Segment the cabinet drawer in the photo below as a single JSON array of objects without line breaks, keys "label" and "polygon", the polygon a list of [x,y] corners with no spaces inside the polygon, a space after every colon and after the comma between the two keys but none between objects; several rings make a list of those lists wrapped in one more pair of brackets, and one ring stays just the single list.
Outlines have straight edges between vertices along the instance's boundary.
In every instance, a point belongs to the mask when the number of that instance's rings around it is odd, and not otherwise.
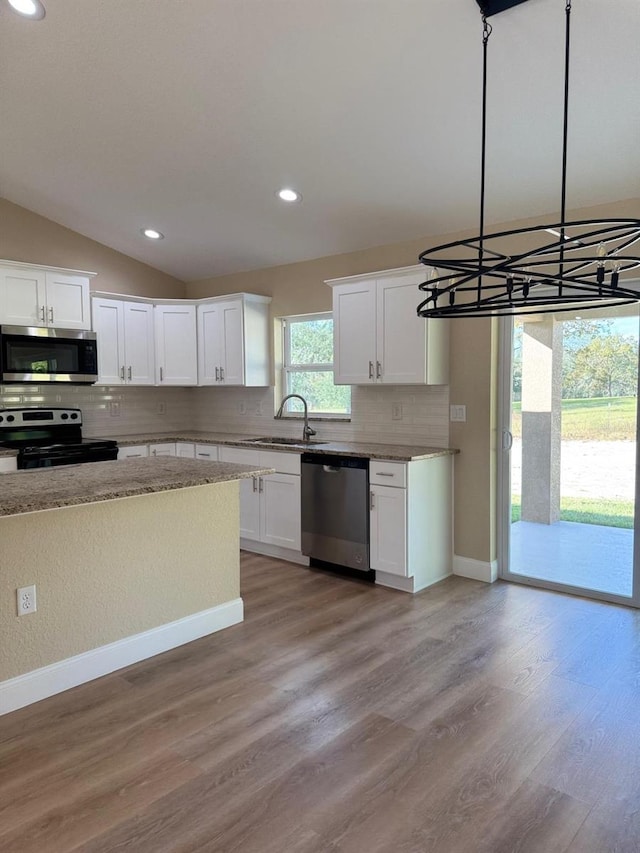
[{"label": "cabinet drawer", "polygon": [[195,447],[193,443],[181,442],[176,442],[176,456],[180,458],[194,458],[195,454]]},{"label": "cabinet drawer", "polygon": [[405,488],[407,483],[407,467],[405,463],[390,462],[375,460],[371,459],[370,464],[369,480],[371,484],[400,487]]},{"label": "cabinet drawer", "polygon": [[221,446],[219,450],[219,461],[260,466],[260,455],[258,450],[240,448],[225,446]]},{"label": "cabinet drawer", "polygon": [[219,449],[216,445],[204,444],[195,444],[195,458],[203,460],[218,461],[219,457]]},{"label": "cabinet drawer", "polygon": [[132,446],[120,447],[118,450],[118,460],[149,457],[149,449],[147,445],[141,445],[139,446]]},{"label": "cabinet drawer", "polygon": [[270,468],[274,468],[277,473],[287,474],[300,475],[300,454],[296,453],[275,451],[265,451],[261,450],[259,453],[259,463],[261,467]]}]

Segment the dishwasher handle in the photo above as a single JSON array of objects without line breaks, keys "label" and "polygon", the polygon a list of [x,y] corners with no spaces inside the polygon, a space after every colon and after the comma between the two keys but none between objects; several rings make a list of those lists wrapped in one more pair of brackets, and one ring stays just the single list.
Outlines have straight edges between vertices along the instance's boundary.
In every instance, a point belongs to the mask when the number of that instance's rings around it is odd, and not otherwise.
[{"label": "dishwasher handle", "polygon": [[323,465],[323,471],[327,473],[338,473],[341,471],[341,467],[337,466],[329,465]]}]

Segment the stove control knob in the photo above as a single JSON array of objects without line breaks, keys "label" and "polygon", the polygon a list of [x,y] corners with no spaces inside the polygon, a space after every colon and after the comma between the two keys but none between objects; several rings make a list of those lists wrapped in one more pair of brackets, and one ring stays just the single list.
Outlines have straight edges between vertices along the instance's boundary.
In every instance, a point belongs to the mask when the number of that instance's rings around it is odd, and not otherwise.
[{"label": "stove control knob", "polygon": [[67,412],[61,414],[61,419],[64,420],[68,419],[69,416]]},{"label": "stove control knob", "polygon": [[76,412],[72,412],[74,413],[71,413],[70,418],[74,420],[78,418],[78,414]]},{"label": "stove control knob", "polygon": [[0,416],[0,423],[2,423],[4,419],[4,418],[1,414]]},{"label": "stove control knob", "polygon": [[15,416],[13,415],[8,415],[7,417],[7,421],[9,422],[13,422],[15,420]]}]

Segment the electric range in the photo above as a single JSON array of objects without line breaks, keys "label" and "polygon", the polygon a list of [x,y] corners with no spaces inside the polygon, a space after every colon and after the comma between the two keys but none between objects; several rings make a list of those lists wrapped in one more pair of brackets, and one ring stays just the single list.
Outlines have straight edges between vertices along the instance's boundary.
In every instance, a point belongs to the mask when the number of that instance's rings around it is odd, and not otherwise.
[{"label": "electric range", "polygon": [[83,439],[82,434],[82,414],[79,408],[16,408],[0,409],[0,447],[18,449],[17,464],[18,469],[40,468],[89,462],[116,460],[118,453],[117,442],[112,440]]}]

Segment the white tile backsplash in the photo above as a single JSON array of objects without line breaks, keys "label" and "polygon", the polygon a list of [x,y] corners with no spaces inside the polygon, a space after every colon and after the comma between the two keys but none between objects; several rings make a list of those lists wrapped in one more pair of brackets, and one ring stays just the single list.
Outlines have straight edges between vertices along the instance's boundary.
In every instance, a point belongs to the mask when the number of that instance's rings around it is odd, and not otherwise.
[{"label": "white tile backsplash", "polygon": [[[75,406],[83,411],[84,434],[88,437],[162,432],[195,429],[237,434],[299,436],[303,426],[300,420],[274,420],[275,388],[168,388],[117,386],[51,386],[0,386],[0,407],[31,406]],[[322,421],[312,423],[320,439],[407,444],[446,447],[449,442],[449,386],[354,386],[352,390],[352,413],[350,422]],[[401,403],[403,418],[392,420],[392,406]],[[112,414],[112,402],[118,403],[118,417]],[[241,414],[241,404],[247,414]]]},{"label": "white tile backsplash", "polygon": [[[189,429],[193,427],[195,416],[193,408],[193,389],[120,386],[63,386],[59,385],[25,386],[0,385],[0,407],[39,406],[70,406],[80,408],[83,414],[83,434],[88,437],[160,432]],[[112,416],[111,402],[118,402],[119,416]],[[159,413],[160,403],[164,404],[164,414]]]},{"label": "white tile backsplash", "polygon": [[[399,444],[418,444],[445,448],[449,441],[449,386],[354,386],[352,390],[352,413],[350,422],[322,421],[312,423],[319,437],[336,440],[376,442]],[[274,412],[278,402],[274,398],[275,388],[194,388],[196,425],[198,429],[253,435],[271,435],[294,436],[301,434],[302,425],[300,420],[274,420]],[[402,420],[392,420],[393,403],[402,403]],[[243,407],[247,414],[240,414]]]}]

